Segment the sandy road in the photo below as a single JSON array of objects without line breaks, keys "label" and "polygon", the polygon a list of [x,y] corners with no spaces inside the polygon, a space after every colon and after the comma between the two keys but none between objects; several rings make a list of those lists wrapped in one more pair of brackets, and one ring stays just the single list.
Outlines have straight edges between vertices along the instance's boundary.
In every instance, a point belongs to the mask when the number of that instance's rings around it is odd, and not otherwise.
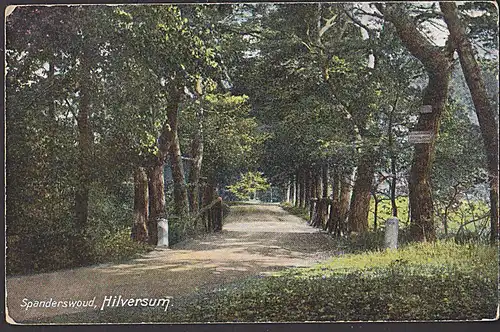
[{"label": "sandy road", "polygon": [[[160,298],[170,296],[174,302],[175,298],[191,294],[199,288],[214,287],[237,279],[290,267],[307,266],[330,257],[334,249],[334,241],[328,236],[309,226],[300,218],[290,215],[276,205],[244,205],[233,207],[232,212],[227,218],[222,232],[179,243],[168,249],[157,249],[127,263],[94,266],[28,276],[7,278],[7,309],[9,320],[17,322],[42,318],[46,321],[50,321],[50,317],[89,310],[101,310],[105,296],[121,296],[125,298]],[[88,301],[94,299],[94,307],[78,308],[32,308],[28,310],[22,307],[23,299],[34,301],[62,301],[77,300]]]}]

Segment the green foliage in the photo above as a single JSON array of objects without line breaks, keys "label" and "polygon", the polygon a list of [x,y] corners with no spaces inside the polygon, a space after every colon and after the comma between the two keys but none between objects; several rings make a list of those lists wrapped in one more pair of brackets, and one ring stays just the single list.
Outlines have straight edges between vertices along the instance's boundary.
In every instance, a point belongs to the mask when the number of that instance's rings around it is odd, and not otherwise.
[{"label": "green foliage", "polygon": [[256,195],[257,191],[263,191],[269,189],[270,185],[267,181],[267,179],[263,177],[263,173],[257,172],[253,172],[249,171],[249,172],[240,175],[239,181],[232,185],[227,186],[227,189],[238,197],[238,199],[247,200]]},{"label": "green foliage", "polygon": [[[377,212],[377,229],[383,228],[386,220],[392,217],[392,208],[390,199],[386,197],[380,197],[379,195],[378,200],[383,199],[378,203]],[[398,211],[398,216],[399,222],[400,227],[404,227],[408,226],[408,208],[409,208],[407,196],[401,196],[396,198],[396,204]],[[373,196],[370,201],[370,206],[368,218],[368,224],[373,231],[374,227],[374,213],[375,201]]]},{"label": "green foliage", "polygon": [[100,238],[94,240],[93,247],[93,258],[92,256],[93,263],[122,262],[136,257],[140,254],[145,253],[153,249],[155,247],[134,241],[130,238],[130,228],[126,228],[113,232]]}]

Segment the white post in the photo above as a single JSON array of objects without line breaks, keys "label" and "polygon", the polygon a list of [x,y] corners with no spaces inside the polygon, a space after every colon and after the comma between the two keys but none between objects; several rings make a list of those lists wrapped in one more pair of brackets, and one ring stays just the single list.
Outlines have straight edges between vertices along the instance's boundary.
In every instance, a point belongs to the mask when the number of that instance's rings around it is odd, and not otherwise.
[{"label": "white post", "polygon": [[167,247],[168,249],[169,243],[168,220],[163,218],[161,218],[157,220],[158,228],[158,241],[157,246],[162,247]]},{"label": "white post", "polygon": [[398,245],[398,226],[399,220],[395,217],[391,217],[386,221],[385,226],[385,239],[384,244],[385,248],[393,249],[397,249]]}]

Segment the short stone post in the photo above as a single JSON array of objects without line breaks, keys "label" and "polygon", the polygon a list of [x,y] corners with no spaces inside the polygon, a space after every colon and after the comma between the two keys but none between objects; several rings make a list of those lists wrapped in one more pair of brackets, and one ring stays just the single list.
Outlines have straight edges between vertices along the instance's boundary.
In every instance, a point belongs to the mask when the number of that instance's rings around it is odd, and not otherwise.
[{"label": "short stone post", "polygon": [[392,249],[397,249],[398,245],[398,232],[399,222],[398,218],[394,217],[391,217],[386,221],[385,226],[385,237],[384,246],[387,250],[387,248]]},{"label": "short stone post", "polygon": [[158,220],[157,218],[158,230],[158,239],[157,246],[162,247],[168,247],[169,245],[169,237],[168,224],[168,220],[164,218],[159,218]]}]

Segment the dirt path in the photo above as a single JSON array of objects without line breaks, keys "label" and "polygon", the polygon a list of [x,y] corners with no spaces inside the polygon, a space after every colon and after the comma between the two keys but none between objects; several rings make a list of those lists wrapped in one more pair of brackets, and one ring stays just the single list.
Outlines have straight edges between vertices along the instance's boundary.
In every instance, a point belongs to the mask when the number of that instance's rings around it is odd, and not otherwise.
[{"label": "dirt path", "polygon": [[[176,297],[192,294],[199,288],[212,287],[241,278],[270,272],[289,267],[307,266],[332,256],[335,245],[331,238],[309,226],[300,218],[290,215],[276,205],[244,205],[231,208],[233,212],[226,219],[223,232],[216,234],[210,234],[198,239],[181,242],[168,249],[157,249],[125,264],[95,266],[7,279],[7,302],[8,314],[12,320],[18,322],[89,310],[100,310],[105,296],[121,296],[125,298],[158,298],[170,296],[174,302]],[[95,298],[93,308],[29,308],[20,306],[27,301],[61,301],[78,300],[87,301]]]}]

